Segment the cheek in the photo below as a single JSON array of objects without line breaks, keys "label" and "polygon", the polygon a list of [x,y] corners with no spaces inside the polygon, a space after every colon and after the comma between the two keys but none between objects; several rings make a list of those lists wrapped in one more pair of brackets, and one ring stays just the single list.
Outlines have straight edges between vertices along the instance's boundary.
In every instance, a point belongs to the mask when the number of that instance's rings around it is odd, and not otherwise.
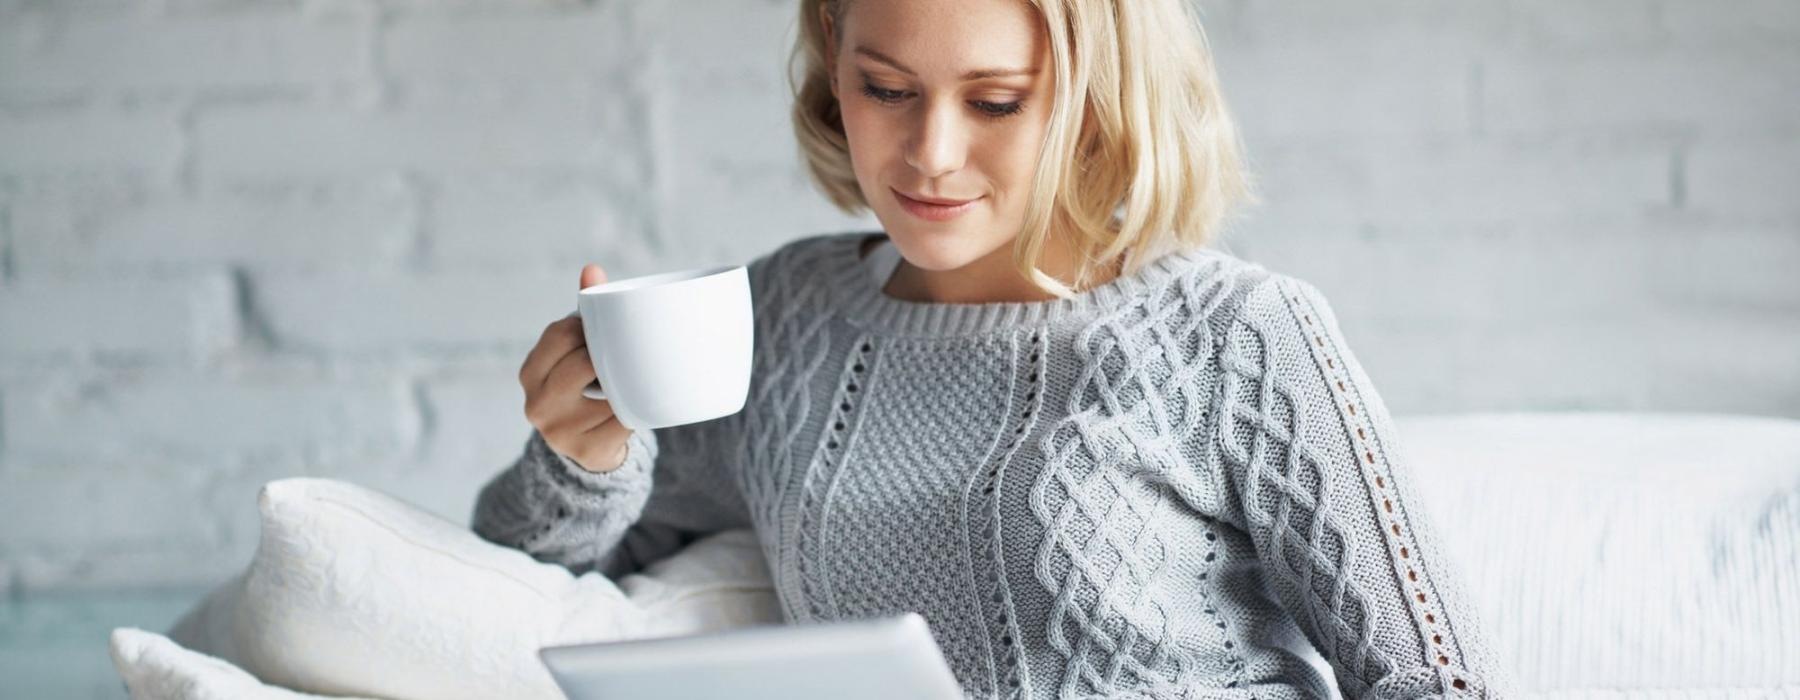
[{"label": "cheek", "polygon": [[979,151],[982,170],[1001,188],[1005,190],[1009,199],[1021,200],[1029,196],[1030,188],[1036,178],[1036,168],[1042,136],[1029,127],[1006,129],[990,134]]},{"label": "cheek", "polygon": [[848,101],[840,101],[840,114],[842,119],[854,170],[860,179],[877,169],[883,160],[882,154],[885,149],[884,139],[888,130],[883,121],[883,116],[875,106],[866,104],[852,95],[846,97]]}]

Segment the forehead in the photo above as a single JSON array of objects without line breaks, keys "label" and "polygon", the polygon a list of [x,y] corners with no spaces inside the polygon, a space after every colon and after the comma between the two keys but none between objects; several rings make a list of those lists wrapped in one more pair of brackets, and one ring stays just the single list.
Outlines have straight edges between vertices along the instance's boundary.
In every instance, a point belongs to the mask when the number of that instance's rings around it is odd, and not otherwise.
[{"label": "forehead", "polygon": [[921,75],[953,75],[971,68],[1035,68],[1047,46],[1037,9],[1023,0],[855,0],[847,6],[840,31],[842,45],[840,50],[851,51],[858,47],[869,47],[902,63]]}]

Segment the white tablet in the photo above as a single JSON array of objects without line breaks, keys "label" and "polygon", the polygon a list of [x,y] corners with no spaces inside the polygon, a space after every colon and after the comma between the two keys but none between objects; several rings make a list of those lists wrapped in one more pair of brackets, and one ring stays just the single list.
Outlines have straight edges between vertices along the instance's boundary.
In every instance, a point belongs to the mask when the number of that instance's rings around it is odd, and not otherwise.
[{"label": "white tablet", "polygon": [[538,651],[541,659],[569,700],[600,700],[656,698],[668,700],[799,700],[857,698],[871,700],[956,700],[963,694],[921,616],[911,613],[896,617],[790,626],[762,626],[702,635],[547,647]]}]

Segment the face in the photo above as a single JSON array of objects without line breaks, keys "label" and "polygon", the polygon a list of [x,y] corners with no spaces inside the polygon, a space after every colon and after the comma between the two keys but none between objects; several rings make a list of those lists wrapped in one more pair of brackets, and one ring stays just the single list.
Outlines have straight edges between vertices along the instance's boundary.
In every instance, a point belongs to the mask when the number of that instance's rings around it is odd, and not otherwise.
[{"label": "face", "polygon": [[855,0],[840,23],[831,27],[833,91],[839,102],[855,175],[866,201],[909,263],[929,271],[955,270],[996,255],[1011,258],[1006,247],[1022,228],[1040,149],[1049,122],[1054,86],[1047,43],[1035,9],[1021,0]]}]

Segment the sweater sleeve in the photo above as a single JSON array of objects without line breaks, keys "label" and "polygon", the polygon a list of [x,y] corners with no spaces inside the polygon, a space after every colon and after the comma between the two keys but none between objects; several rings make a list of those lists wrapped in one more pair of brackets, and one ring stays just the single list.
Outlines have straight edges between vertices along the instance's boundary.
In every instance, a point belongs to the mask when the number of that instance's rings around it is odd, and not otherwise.
[{"label": "sweater sleeve", "polygon": [[617,469],[604,473],[591,473],[554,451],[534,429],[519,459],[483,486],[473,511],[472,526],[478,537],[524,551],[540,561],[559,564],[578,574],[593,570],[615,579],[646,567],[706,534],[749,525],[747,513],[728,469],[736,458],[736,414],[704,422],[650,431],[633,431],[628,439],[626,461]]},{"label": "sweater sleeve", "polygon": [[1254,285],[1228,327],[1222,348],[1214,433],[1220,453],[1228,513],[1249,532],[1272,592],[1332,666],[1341,691],[1349,698],[1502,697],[1504,683],[1449,553],[1442,549],[1427,509],[1414,490],[1413,478],[1385,406],[1343,339],[1334,314],[1321,293],[1308,282],[1273,273]]}]

